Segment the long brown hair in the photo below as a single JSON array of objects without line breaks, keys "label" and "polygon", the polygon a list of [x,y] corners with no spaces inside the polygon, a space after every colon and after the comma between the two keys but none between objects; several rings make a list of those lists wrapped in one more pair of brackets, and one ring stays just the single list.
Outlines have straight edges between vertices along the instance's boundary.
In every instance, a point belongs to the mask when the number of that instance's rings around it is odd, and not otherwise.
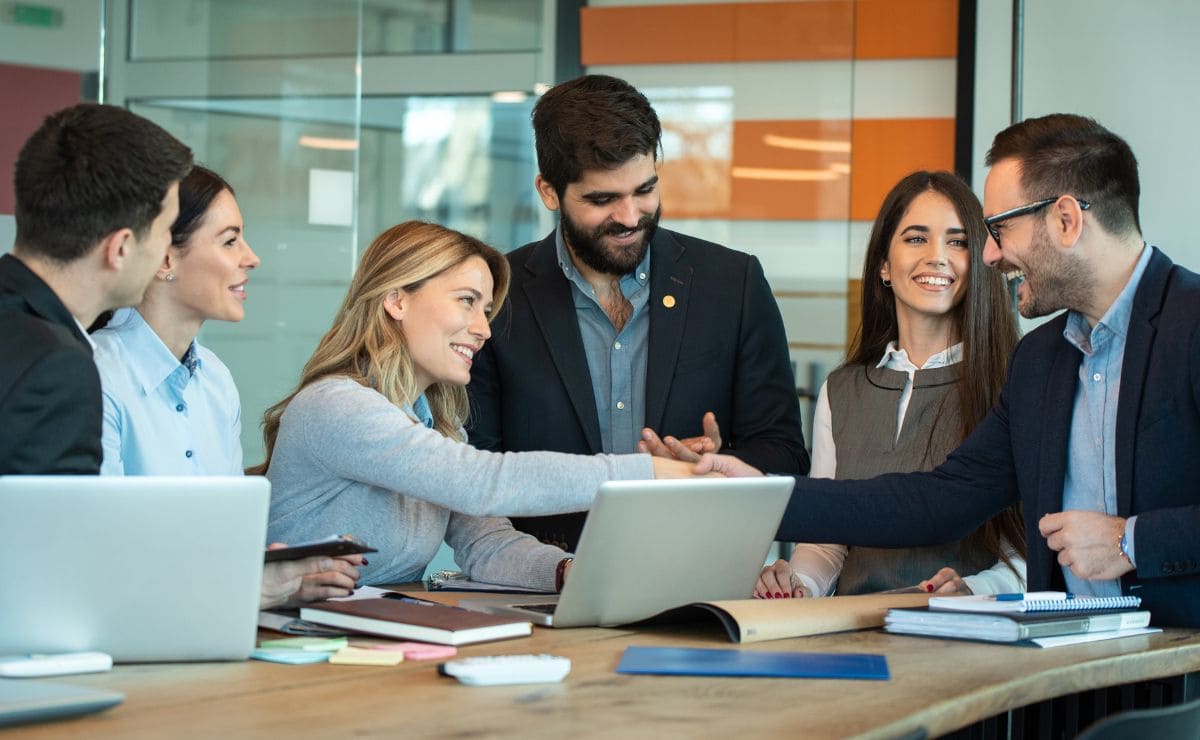
[{"label": "long brown hair", "polygon": [[[414,402],[418,395],[412,358],[400,325],[385,312],[384,299],[395,290],[415,291],[430,279],[474,256],[485,260],[493,280],[493,315],[498,312],[507,294],[510,267],[502,254],[479,240],[436,224],[410,221],[391,227],[379,235],[363,254],[345,298],[331,326],[304,367],[297,387],[288,396],[265,411],[262,427],[267,459],[247,472],[264,475],[270,464],[283,413],[296,394],[312,383],[330,376],[347,377],[374,389],[399,407]],[[424,391],[434,418],[434,428],[446,436],[457,437],[469,410],[465,387],[436,383]]]},{"label": "long brown hair", "polygon": [[[886,350],[888,344],[899,337],[894,293],[880,279],[880,268],[888,258],[890,245],[904,215],[916,196],[932,191],[949,199],[965,229],[970,255],[965,296],[954,310],[956,337],[963,344],[960,376],[956,386],[960,410],[960,443],[978,425],[997,402],[1005,379],[1008,361],[1019,337],[1007,287],[1000,273],[986,266],[981,256],[987,235],[980,203],[967,184],[950,172],[917,171],[903,178],[888,193],[874,223],[867,248],[861,284],[861,324],[850,345],[844,366],[875,366]],[[1018,506],[1004,511],[964,540],[964,547],[982,547],[1013,568],[1012,563],[1000,544],[1005,539],[1023,557],[1026,550],[1024,522]]]}]

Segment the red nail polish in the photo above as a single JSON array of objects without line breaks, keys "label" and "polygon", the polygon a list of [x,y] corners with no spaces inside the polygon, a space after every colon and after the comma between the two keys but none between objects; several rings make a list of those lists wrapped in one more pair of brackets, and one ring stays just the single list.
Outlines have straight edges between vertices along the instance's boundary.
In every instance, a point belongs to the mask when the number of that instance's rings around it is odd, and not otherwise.
[{"label": "red nail polish", "polygon": [[932,592],[933,590],[933,585],[931,584],[926,584],[925,588],[926,592]]},{"label": "red nail polish", "polygon": [[783,598],[783,594],[780,592],[775,592],[774,596],[776,597],[774,598]]},{"label": "red nail polish", "polygon": [[765,595],[765,598],[770,599],[774,598],[771,592],[767,592]]}]

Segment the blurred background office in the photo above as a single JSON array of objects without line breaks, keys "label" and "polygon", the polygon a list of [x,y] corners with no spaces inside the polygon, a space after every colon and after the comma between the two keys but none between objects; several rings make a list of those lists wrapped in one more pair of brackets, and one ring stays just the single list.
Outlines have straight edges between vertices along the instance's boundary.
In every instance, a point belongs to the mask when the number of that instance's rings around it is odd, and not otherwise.
[{"label": "blurred background office", "polygon": [[1200,101],[1195,92],[1200,53],[1192,34],[1200,25],[1200,4],[1182,0],[812,0],[765,2],[592,0],[0,0],[0,251],[13,243],[12,167],[18,148],[46,113],[84,99],[122,105],[161,124],[233,183],[262,266],[251,278],[247,318],[242,324],[206,323],[201,340],[226,360],[242,391],[245,461],[263,456],[258,421],[265,406],[285,395],[329,322],[362,250],[381,229],[411,217],[434,220],[508,250],[545,235],[555,223],[533,194],[535,167],[529,112],[546,86],[588,71],[620,75],[648,94],[664,123],[662,178],[665,225],[755,254],[761,259],[784,316],[806,419],[811,418],[810,392],[840,360],[856,321],[857,281],[869,225],[888,186],[914,168],[958,170],[982,192],[984,154],[993,134],[1018,117],[1065,111],[1091,115],[1129,140],[1142,163],[1144,232],[1186,267],[1200,269],[1200,243],[1189,236],[1200,149],[1193,141]]}]

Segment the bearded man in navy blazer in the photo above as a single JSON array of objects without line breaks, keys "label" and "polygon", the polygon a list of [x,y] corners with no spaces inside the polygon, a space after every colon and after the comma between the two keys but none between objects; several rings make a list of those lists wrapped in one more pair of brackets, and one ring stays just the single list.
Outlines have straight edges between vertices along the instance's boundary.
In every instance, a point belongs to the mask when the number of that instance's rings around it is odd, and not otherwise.
[{"label": "bearded man in navy blazer", "polygon": [[[544,205],[559,214],[559,226],[550,236],[508,254],[513,273],[508,300],[493,324],[493,336],[475,356],[469,392],[472,408],[468,431],[472,445],[502,451],[549,450],[582,454],[647,452],[693,460],[702,451],[723,450],[762,468],[802,475],[810,469],[781,315],[758,261],[752,256],[659,227],[661,211],[657,168],[662,126],[647,99],[625,81],[602,75],[587,75],[555,86],[538,101],[533,116],[539,171],[535,184]],[[517,527],[570,550],[577,541],[585,517],[577,515],[513,520]]]},{"label": "bearded man in navy blazer", "polygon": [[[1173,263],[1164,253],[1143,241],[1137,212],[1140,189],[1136,159],[1126,142],[1087,117],[1058,114],[1021,122],[998,134],[989,153],[984,205],[990,236],[983,258],[1016,284],[1019,312],[1029,318],[1069,309],[1027,335],[1014,350],[1007,382],[996,407],[967,440],[935,471],[854,482],[799,481],[779,532],[780,539],[903,547],[953,541],[1015,501],[1023,504],[1028,542],[1028,589],[1065,590],[1084,595],[1137,594],[1157,625],[1200,626],[1200,276]],[[698,468],[735,475],[755,473],[734,459],[710,456]]]},{"label": "bearded man in navy blazer", "polygon": [[164,257],[171,240],[170,227],[178,211],[178,183],[191,168],[191,151],[159,126],[119,107],[82,103],[51,115],[23,146],[15,165],[16,241],[11,254],[0,257],[0,474],[98,474],[101,461],[101,387],[86,329],[102,311],[138,303]]}]

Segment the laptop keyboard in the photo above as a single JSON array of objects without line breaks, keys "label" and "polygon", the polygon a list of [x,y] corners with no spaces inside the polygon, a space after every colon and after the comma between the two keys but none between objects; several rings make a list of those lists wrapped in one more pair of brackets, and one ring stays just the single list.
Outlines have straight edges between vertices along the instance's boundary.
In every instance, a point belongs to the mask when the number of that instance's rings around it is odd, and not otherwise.
[{"label": "laptop keyboard", "polygon": [[542,603],[540,604],[521,604],[519,608],[526,610],[553,615],[557,605],[556,603]]}]

